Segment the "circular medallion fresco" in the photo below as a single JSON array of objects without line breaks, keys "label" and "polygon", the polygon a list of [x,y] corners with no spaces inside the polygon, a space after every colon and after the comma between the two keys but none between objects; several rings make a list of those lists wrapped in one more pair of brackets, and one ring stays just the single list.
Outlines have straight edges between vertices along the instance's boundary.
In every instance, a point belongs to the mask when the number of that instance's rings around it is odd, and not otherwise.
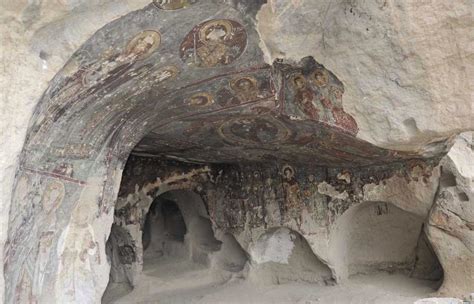
[{"label": "circular medallion fresco", "polygon": [[289,180],[293,179],[295,175],[295,171],[293,167],[289,165],[285,165],[282,169],[282,174],[285,179],[285,180]]},{"label": "circular medallion fresco", "polygon": [[231,81],[230,85],[233,90],[239,92],[245,92],[252,91],[257,89],[257,82],[255,78],[253,77],[241,77]]},{"label": "circular medallion fresco", "polygon": [[323,69],[318,69],[312,73],[313,83],[318,87],[324,87],[328,84],[329,80],[329,75],[327,70]]},{"label": "circular medallion fresco", "polygon": [[236,21],[225,19],[208,20],[200,24],[193,28],[183,41],[180,48],[180,55],[183,61],[190,65],[201,67],[213,67],[231,64],[242,54],[245,49],[247,42],[247,35],[243,26]]},{"label": "circular medallion fresco", "polygon": [[339,101],[339,103],[342,99],[343,93],[344,93],[344,89],[341,87],[335,86],[331,86],[329,90],[330,95],[333,99]]},{"label": "circular medallion fresco", "polygon": [[263,117],[242,117],[230,120],[222,124],[219,129],[219,133],[225,140],[236,144],[259,145],[271,144],[279,142],[285,142],[288,138],[290,134],[290,130],[281,122],[269,116]]},{"label": "circular medallion fresco", "polygon": [[128,58],[133,58],[137,60],[144,59],[151,55],[159,46],[161,42],[161,35],[157,31],[151,30],[145,30],[134,37],[128,44],[125,50],[124,55]]},{"label": "circular medallion fresco", "polygon": [[206,106],[210,105],[214,103],[214,101],[213,96],[208,93],[204,92],[200,92],[193,95],[188,99],[187,104],[191,106]]}]

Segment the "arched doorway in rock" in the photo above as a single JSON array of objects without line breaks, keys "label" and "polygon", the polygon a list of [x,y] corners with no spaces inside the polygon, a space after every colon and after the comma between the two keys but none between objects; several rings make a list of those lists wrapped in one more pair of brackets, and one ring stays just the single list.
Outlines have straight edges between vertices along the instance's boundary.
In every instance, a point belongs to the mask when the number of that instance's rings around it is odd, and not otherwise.
[{"label": "arched doorway in rock", "polygon": [[179,255],[184,252],[184,240],[187,230],[186,225],[184,221],[183,216],[176,203],[170,200],[163,199],[159,197],[151,205],[146,217],[144,225],[142,238],[144,267],[151,260],[167,256]]},{"label": "arched doorway in rock", "polygon": [[443,274],[442,268],[424,232],[424,219],[412,213],[403,210],[391,203],[385,202],[365,202],[352,206],[341,215],[335,222],[330,234],[329,249],[329,263],[338,282],[343,282],[359,275],[377,275],[382,273],[395,274],[405,276],[407,280],[414,279],[432,281],[427,284],[435,290],[441,285]]},{"label": "arched doorway in rock", "polygon": [[133,298],[142,296],[150,297],[149,285],[155,285],[155,293],[161,293],[181,288],[204,287],[214,284],[219,284],[225,281],[230,274],[241,271],[247,261],[247,256],[233,236],[228,234],[218,234],[219,241],[215,235],[204,203],[200,196],[191,190],[172,190],[157,196],[143,213],[139,233],[135,233],[133,225],[121,225],[126,222],[116,214],[110,238],[107,243],[107,252],[111,266],[109,285],[102,299],[103,303],[108,303],[118,301],[127,301],[128,297]]},{"label": "arched doorway in rock", "polygon": [[147,213],[143,227],[142,239],[143,247],[143,271],[147,270],[147,266],[155,263],[160,260],[168,260],[183,259],[192,261],[207,266],[209,265],[209,257],[212,253],[220,250],[222,242],[215,238],[211,223],[202,199],[196,193],[186,190],[174,190],[165,193],[157,197],[151,205]]}]

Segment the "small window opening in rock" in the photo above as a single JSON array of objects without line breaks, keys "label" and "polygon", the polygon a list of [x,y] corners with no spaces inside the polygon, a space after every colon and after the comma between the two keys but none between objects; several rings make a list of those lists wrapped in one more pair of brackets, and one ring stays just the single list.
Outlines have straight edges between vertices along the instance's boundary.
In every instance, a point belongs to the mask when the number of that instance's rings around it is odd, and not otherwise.
[{"label": "small window opening in rock", "polygon": [[333,285],[334,282],[331,271],[328,266],[317,257],[304,237],[296,231],[283,227],[269,229],[258,238],[250,248],[250,253],[252,260],[249,274],[249,278],[254,284],[263,285],[285,284],[296,282],[302,282],[316,286]]},{"label": "small window opening in rock", "polygon": [[49,54],[46,52],[42,50],[39,53],[39,57],[43,60],[48,60],[50,58],[50,54]]},{"label": "small window opening in rock", "polygon": [[469,198],[465,192],[461,191],[459,191],[458,194],[459,200],[463,202],[465,202],[469,201]]}]

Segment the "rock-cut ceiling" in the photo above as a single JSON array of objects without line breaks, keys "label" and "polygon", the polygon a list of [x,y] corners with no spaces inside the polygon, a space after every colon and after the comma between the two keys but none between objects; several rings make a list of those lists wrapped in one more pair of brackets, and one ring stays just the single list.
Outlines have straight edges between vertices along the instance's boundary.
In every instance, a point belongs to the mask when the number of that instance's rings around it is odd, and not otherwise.
[{"label": "rock-cut ceiling", "polygon": [[[357,138],[358,127],[356,121],[343,107],[344,85],[334,74],[310,56],[298,62],[277,61],[268,66],[259,45],[259,37],[254,27],[254,15],[260,4],[252,1],[229,3],[225,1],[210,1],[162,0],[121,18],[100,30],[79,49],[54,80],[46,93],[29,140],[30,151],[43,149],[35,161],[48,163],[48,159],[62,157],[74,160],[89,157],[100,149],[110,138],[123,144],[112,152],[125,158],[134,146],[134,153],[178,159],[194,162],[289,161],[303,163],[310,162],[325,166],[358,166],[393,162],[418,156],[379,148]],[[55,136],[44,136],[53,132]]]}]

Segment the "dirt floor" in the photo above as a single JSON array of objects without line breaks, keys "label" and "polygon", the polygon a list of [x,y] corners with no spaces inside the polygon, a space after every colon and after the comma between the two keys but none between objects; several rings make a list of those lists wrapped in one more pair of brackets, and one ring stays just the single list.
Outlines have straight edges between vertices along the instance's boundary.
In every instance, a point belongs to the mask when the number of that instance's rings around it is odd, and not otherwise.
[{"label": "dirt floor", "polygon": [[103,299],[103,303],[171,303],[175,304],[184,303],[250,303],[267,304],[287,303],[310,304],[314,303],[335,304],[400,304],[405,303],[410,304],[419,299],[428,297],[434,290],[434,282],[413,279],[401,274],[380,273],[372,275],[363,275],[353,276],[346,284],[331,286],[317,285],[299,282],[276,285],[261,285],[257,282],[249,281],[235,275],[226,275],[185,259],[167,257],[152,262],[148,262],[141,276],[139,285],[132,290],[119,285],[111,286]]}]

